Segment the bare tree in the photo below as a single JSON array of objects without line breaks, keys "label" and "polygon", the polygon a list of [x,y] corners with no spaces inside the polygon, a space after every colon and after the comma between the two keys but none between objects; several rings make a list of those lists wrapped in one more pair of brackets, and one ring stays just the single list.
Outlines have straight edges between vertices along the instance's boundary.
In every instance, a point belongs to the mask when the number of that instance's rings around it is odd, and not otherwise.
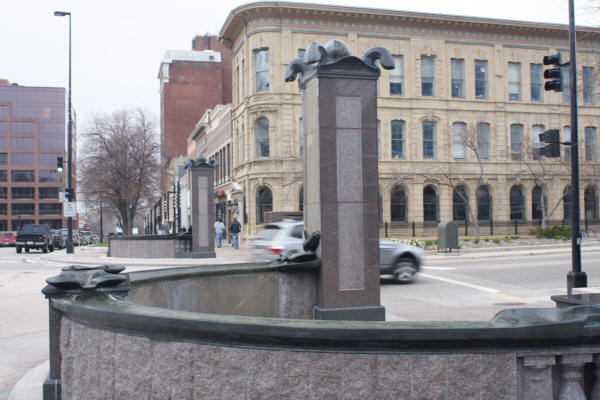
[{"label": "bare tree", "polygon": [[96,117],[84,133],[85,147],[80,153],[80,187],[84,197],[101,201],[113,208],[122,225],[124,233],[131,235],[135,218],[139,211],[147,207],[159,192],[160,163],[159,165],[160,146],[157,140],[156,123],[141,110],[122,110],[108,116],[104,115]]},{"label": "bare tree", "polygon": [[[533,181],[542,191],[540,200],[542,216],[541,221],[542,228],[546,228],[546,223],[558,208],[564,199],[564,195],[559,197],[548,212],[547,196],[549,185],[555,179],[561,177],[570,176],[570,168],[566,161],[559,159],[555,162],[551,162],[550,159],[540,154],[540,145],[538,141],[524,139],[522,156],[520,162],[522,168],[519,174],[525,176]],[[561,153],[566,150],[563,146]]]},{"label": "bare tree", "polygon": [[443,163],[444,166],[433,170],[431,174],[421,173],[414,174],[424,177],[428,182],[452,188],[454,194],[458,195],[464,203],[469,220],[473,221],[474,233],[477,239],[480,239],[479,221],[469,200],[467,194],[462,191],[465,176],[470,176],[475,182],[475,203],[477,200],[477,191],[484,182],[485,170],[485,160],[489,155],[489,134],[486,136],[484,132],[478,132],[477,128],[464,124],[453,137],[453,150],[457,152],[456,156],[461,157],[465,159],[473,157],[476,163],[476,167],[470,162]]}]

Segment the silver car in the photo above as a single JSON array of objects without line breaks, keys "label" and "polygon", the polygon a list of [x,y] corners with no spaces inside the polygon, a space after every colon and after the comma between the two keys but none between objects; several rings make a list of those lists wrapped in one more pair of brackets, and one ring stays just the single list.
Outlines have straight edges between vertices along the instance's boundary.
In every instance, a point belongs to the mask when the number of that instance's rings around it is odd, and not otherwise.
[{"label": "silver car", "polygon": [[[267,260],[272,261],[287,253],[293,253],[302,251],[304,225],[302,221],[285,220],[278,222],[266,224],[264,228],[253,242],[255,260]],[[391,275],[398,283],[409,283],[414,281],[422,263],[422,248],[398,242],[386,240],[379,240],[380,270],[380,275]]]}]

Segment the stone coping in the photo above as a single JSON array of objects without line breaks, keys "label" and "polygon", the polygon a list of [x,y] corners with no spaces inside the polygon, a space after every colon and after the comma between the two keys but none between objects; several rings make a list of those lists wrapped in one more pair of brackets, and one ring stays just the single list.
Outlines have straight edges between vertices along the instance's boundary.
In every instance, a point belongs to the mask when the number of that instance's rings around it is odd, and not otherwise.
[{"label": "stone coping", "polygon": [[109,240],[171,240],[175,239],[184,240],[192,240],[192,234],[182,233],[175,233],[177,234],[153,235],[116,235],[109,237]]},{"label": "stone coping", "polygon": [[[528,309],[512,309],[501,311],[491,321],[471,322],[412,322],[404,321],[382,322],[344,321],[323,321],[209,314],[158,308],[135,304],[120,296],[102,293],[93,293],[52,300],[52,306],[61,312],[65,317],[95,328],[164,340],[209,343],[221,346],[343,352],[411,352],[417,351],[452,352],[461,349],[474,352],[539,351],[549,347],[600,344],[600,308],[586,305],[566,308]],[[243,274],[275,272],[278,267],[272,264],[245,264],[241,265],[196,267],[130,273],[132,285],[148,285],[155,281],[187,279],[200,279],[212,275]]]}]

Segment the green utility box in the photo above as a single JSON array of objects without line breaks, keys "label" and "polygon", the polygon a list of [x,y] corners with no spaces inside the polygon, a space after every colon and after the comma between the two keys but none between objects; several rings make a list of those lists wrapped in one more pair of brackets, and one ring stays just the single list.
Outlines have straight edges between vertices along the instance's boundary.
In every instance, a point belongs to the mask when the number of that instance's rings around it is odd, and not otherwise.
[{"label": "green utility box", "polygon": [[441,250],[447,252],[449,249],[450,253],[452,249],[459,249],[458,240],[458,229],[456,223],[452,221],[448,222],[440,222],[438,225],[438,252]]}]

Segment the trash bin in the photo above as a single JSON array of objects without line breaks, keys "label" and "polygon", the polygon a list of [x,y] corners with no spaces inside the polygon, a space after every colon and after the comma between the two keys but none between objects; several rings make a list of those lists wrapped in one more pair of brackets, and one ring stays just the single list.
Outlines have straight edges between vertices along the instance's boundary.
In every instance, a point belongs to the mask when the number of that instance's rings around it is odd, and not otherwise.
[{"label": "trash bin", "polygon": [[456,223],[452,221],[447,222],[440,222],[438,225],[438,253],[440,250],[447,251],[453,249],[453,248],[458,250],[458,229]]}]

